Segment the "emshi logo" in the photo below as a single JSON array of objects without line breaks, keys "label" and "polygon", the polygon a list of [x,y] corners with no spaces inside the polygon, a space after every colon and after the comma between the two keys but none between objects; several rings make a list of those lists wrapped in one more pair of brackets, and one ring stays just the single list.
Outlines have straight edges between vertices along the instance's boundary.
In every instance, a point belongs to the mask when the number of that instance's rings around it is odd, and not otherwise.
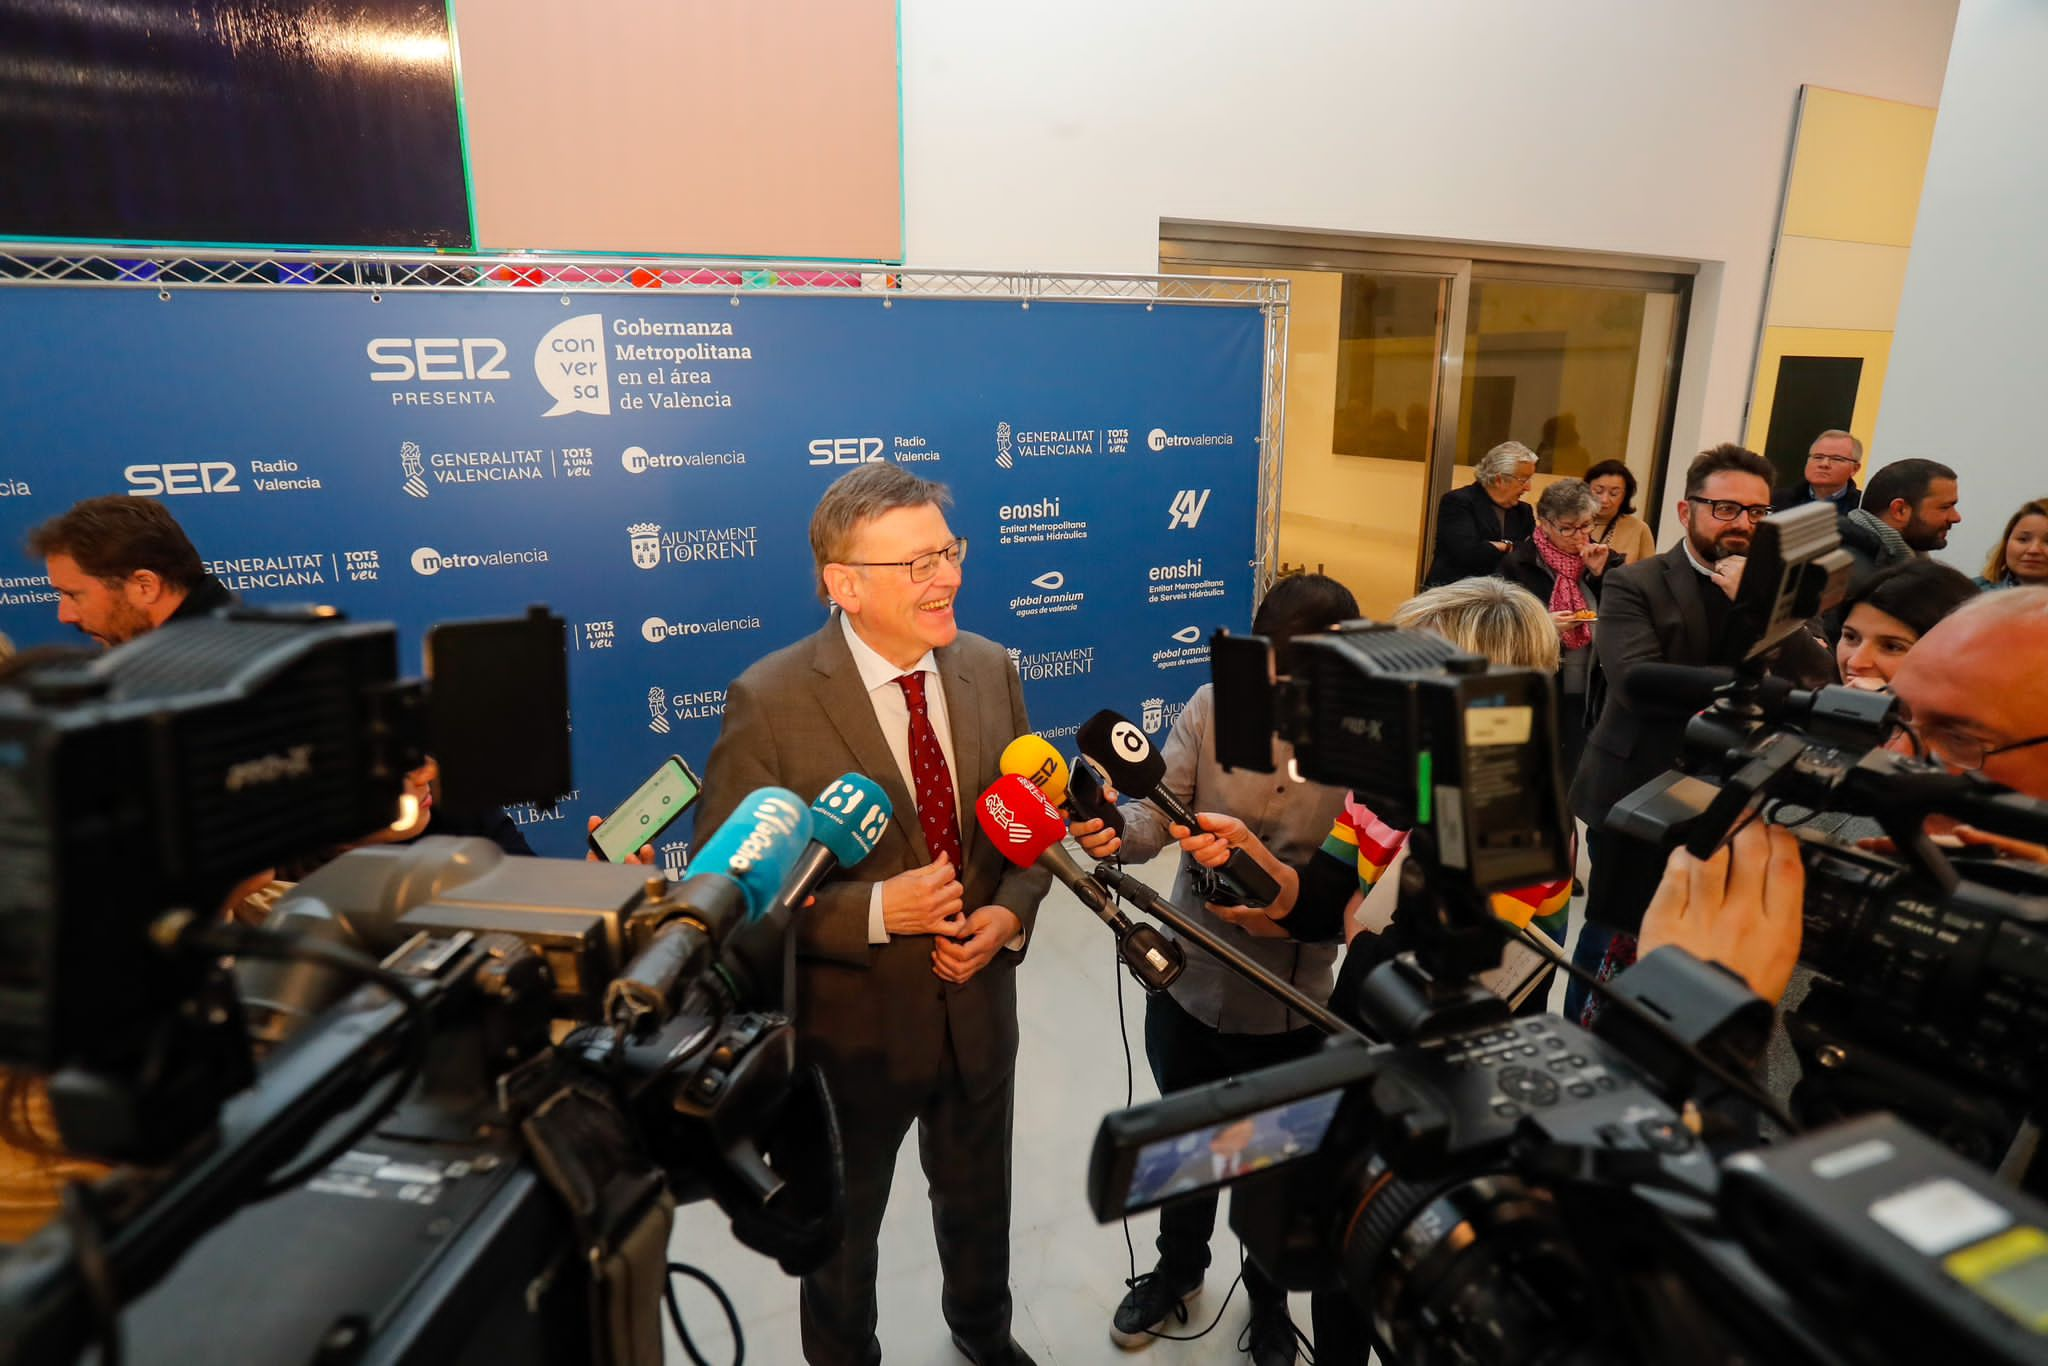
[{"label": "emshi logo", "polygon": [[660,686],[650,688],[648,696],[648,704],[650,712],[650,729],[659,734],[667,734],[670,730],[666,694]]},{"label": "emshi logo", "polygon": [[1177,642],[1184,644],[1193,644],[1201,638],[1201,629],[1197,626],[1192,625],[1174,633],[1171,638]]},{"label": "emshi logo", "polygon": [[1014,464],[1011,446],[1011,427],[1006,421],[998,423],[996,430],[997,452],[996,463],[1005,470],[1012,469]]},{"label": "emshi logo", "polygon": [[429,497],[430,490],[424,479],[423,457],[421,448],[416,442],[408,441],[402,444],[400,453],[402,469],[405,477],[403,487],[408,495],[423,499]]},{"label": "emshi logo", "polygon": [[1189,529],[1195,529],[1211,495],[1211,489],[1188,489],[1179,491],[1171,501],[1169,509],[1170,515],[1169,530],[1179,529],[1184,526]]},{"label": "emshi logo", "polygon": [[637,523],[629,527],[631,557],[634,565],[642,570],[652,570],[661,564],[660,527],[658,523]]},{"label": "emshi logo", "polygon": [[608,370],[603,349],[603,315],[594,313],[566,320],[548,331],[536,346],[534,360],[536,375],[543,388],[556,403],[542,415],[550,417],[576,412],[606,415],[611,411],[608,387]]},{"label": "emshi logo", "polygon": [[1031,580],[1032,584],[1036,587],[1049,592],[1060,590],[1064,585],[1065,581],[1063,572],[1057,571],[1049,571]]}]

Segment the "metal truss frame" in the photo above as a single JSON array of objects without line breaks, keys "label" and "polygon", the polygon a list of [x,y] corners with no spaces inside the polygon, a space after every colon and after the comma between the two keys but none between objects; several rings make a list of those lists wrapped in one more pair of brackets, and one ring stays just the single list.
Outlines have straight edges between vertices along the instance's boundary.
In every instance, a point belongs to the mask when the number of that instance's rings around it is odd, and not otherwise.
[{"label": "metal truss frame", "polygon": [[575,294],[649,292],[728,296],[736,304],[753,295],[880,299],[886,308],[897,298],[1014,300],[1027,309],[1035,302],[1258,307],[1265,317],[1265,338],[1254,571],[1255,595],[1261,598],[1276,574],[1285,410],[1289,282],[1269,278],[830,267],[804,263],[695,261],[666,258],[517,254],[496,256],[324,251],[141,248],[0,242],[0,288],[61,286],[155,291],[164,301],[186,289],[301,289],[367,292],[522,290]]}]

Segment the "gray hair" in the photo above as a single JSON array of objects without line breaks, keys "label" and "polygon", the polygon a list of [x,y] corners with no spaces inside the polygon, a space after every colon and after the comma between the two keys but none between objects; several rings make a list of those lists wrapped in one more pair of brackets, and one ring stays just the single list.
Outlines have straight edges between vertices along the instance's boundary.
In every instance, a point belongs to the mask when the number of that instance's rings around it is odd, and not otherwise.
[{"label": "gray hair", "polygon": [[1539,496],[1536,509],[1539,518],[1556,524],[1574,516],[1592,517],[1598,510],[1598,501],[1584,480],[1576,478],[1564,478],[1551,483]]},{"label": "gray hair", "polygon": [[821,600],[831,602],[822,572],[827,564],[846,562],[859,529],[868,522],[896,509],[932,505],[944,509],[952,505],[952,495],[944,484],[919,478],[896,464],[883,462],[865,465],[836,479],[823,494],[812,516],[809,534],[813,552],[816,589]]},{"label": "gray hair", "polygon": [[1432,631],[1469,653],[1481,655],[1499,666],[1533,668],[1553,673],[1560,665],[1561,647],[1558,630],[1545,604],[1520,585],[1498,577],[1478,576],[1430,589],[1403,603],[1392,615],[1395,626]]},{"label": "gray hair", "polygon": [[1812,445],[1817,445],[1822,441],[1832,439],[1846,439],[1852,447],[1852,454],[1860,466],[1864,456],[1864,448],[1862,442],[1850,432],[1839,429],[1827,429],[1818,434],[1809,448],[1809,453]]},{"label": "gray hair", "polygon": [[1535,465],[1538,461],[1536,454],[1524,444],[1514,441],[1505,441],[1491,448],[1476,464],[1474,469],[1475,481],[1484,485],[1515,476],[1523,464]]}]

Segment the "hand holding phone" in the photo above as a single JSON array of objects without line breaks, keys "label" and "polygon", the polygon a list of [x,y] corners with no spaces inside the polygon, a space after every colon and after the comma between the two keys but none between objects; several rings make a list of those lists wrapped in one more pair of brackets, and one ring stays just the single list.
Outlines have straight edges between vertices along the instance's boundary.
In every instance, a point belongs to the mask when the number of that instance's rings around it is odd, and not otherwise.
[{"label": "hand holding phone", "polygon": [[620,865],[631,861],[695,801],[702,787],[696,775],[680,757],[671,755],[614,811],[591,827],[588,838],[591,857]]}]

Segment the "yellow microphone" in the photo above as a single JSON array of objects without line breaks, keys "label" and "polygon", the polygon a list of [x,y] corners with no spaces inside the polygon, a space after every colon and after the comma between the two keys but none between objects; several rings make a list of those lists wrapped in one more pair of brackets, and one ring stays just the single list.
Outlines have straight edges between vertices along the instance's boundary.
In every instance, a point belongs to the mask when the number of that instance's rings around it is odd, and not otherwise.
[{"label": "yellow microphone", "polygon": [[1061,806],[1066,802],[1069,782],[1068,766],[1056,749],[1042,737],[1033,732],[1016,737],[1005,749],[998,762],[1002,774],[1017,776],[1037,787],[1052,805]]}]

